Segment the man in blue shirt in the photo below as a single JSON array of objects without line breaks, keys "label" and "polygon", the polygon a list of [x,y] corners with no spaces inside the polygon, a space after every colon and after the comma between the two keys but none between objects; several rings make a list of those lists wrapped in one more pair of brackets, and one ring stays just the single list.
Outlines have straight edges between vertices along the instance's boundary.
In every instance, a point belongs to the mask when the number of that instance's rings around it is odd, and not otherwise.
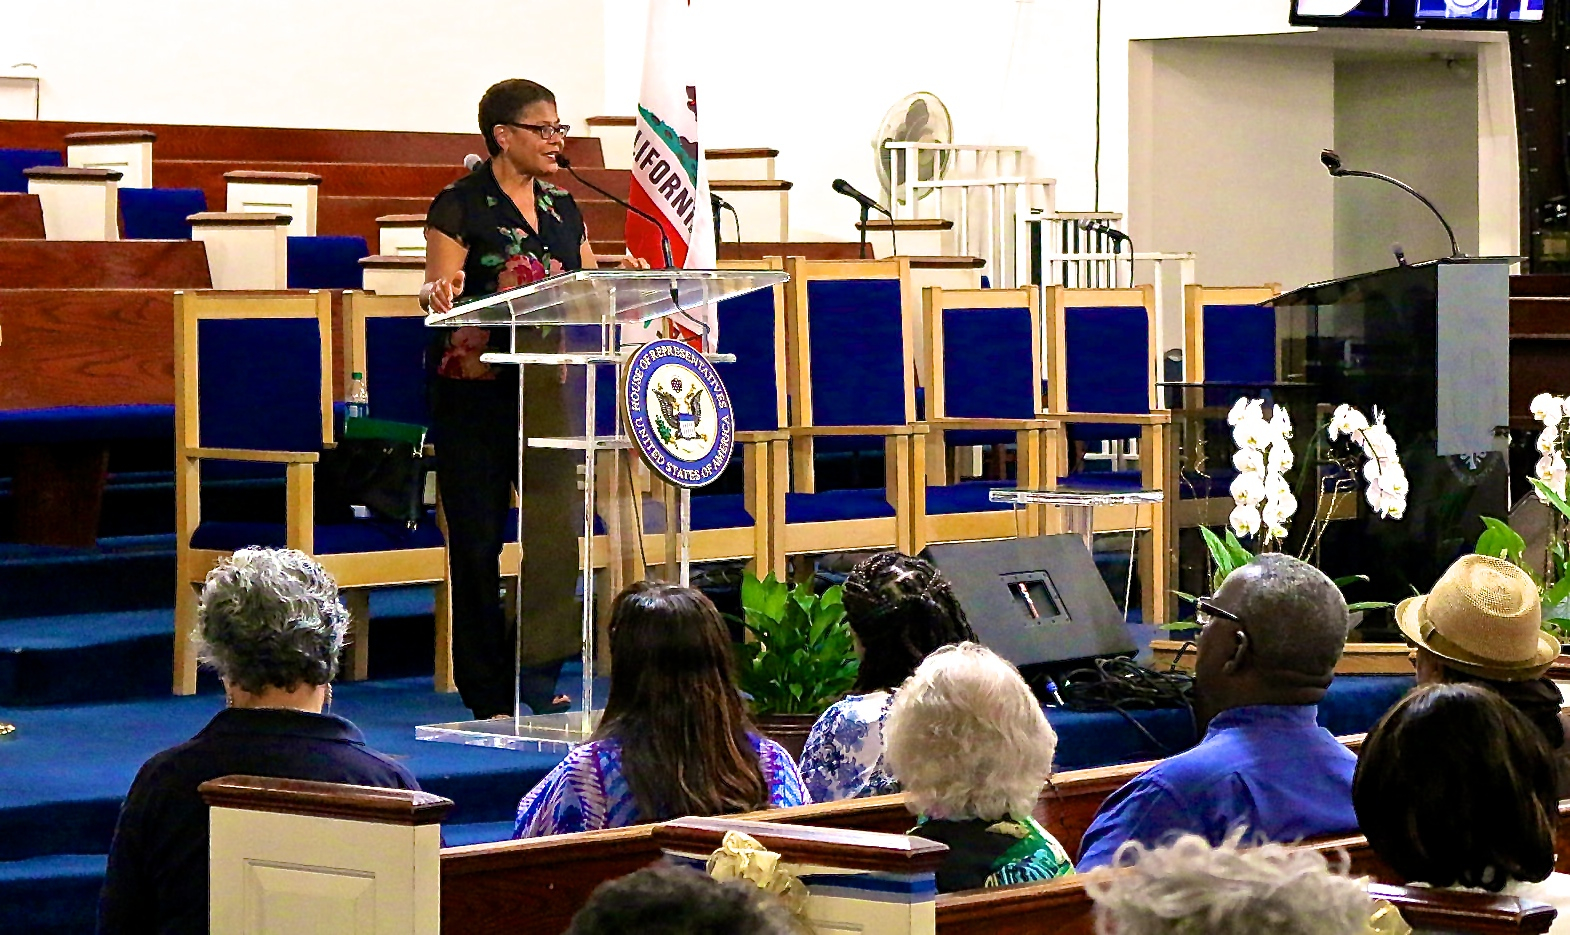
[{"label": "man in blue shirt", "polygon": [[1333,582],[1312,566],[1283,554],[1264,554],[1230,575],[1213,597],[1199,601],[1195,681],[1196,713],[1206,731],[1198,746],[1161,762],[1126,784],[1104,802],[1082,840],[1079,871],[1111,863],[1120,845],[1131,840],[1157,846],[1182,833],[1196,833],[1216,846],[1234,826],[1246,827],[1246,837],[1283,842],[1357,830],[1350,792],[1357,757],[1317,723],[1317,704],[1326,692],[1344,645],[1349,622],[1345,601]]}]

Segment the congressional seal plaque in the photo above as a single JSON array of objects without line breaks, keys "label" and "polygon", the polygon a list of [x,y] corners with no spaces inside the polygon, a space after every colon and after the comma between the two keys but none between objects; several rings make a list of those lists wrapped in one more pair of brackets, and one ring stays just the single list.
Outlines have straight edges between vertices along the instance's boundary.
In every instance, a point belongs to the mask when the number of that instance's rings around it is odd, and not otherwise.
[{"label": "congressional seal plaque", "polygon": [[735,426],[731,400],[714,366],[698,352],[678,340],[658,340],[644,345],[629,358],[621,398],[629,435],[651,469],[666,481],[683,488],[700,487],[717,479],[729,463],[733,451]]}]

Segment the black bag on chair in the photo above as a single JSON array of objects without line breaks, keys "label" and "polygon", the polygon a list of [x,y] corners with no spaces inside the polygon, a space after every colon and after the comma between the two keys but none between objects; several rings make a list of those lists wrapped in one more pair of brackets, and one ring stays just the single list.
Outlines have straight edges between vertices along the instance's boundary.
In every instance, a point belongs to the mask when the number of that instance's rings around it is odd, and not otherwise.
[{"label": "black bag on chair", "polygon": [[424,453],[426,427],[415,424],[365,418],[347,418],[342,436],[335,448],[323,450],[317,473],[316,505],[319,522],[347,522],[360,506],[379,519],[400,523],[412,531],[424,517],[424,484],[429,465]]}]

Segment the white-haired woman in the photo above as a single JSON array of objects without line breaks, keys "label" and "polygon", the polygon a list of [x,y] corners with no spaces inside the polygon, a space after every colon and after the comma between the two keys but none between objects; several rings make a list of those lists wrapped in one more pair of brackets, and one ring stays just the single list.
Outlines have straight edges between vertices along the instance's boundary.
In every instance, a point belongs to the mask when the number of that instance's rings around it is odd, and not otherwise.
[{"label": "white-haired woman", "polygon": [[1166,847],[1148,848],[1136,841],[1127,842],[1117,850],[1112,866],[1088,873],[1085,887],[1095,903],[1096,931],[1102,935],[1173,935],[1202,931],[1211,935],[1358,935],[1370,931],[1370,919],[1377,911],[1394,912],[1392,908],[1377,909],[1361,882],[1331,868],[1324,857],[1315,850],[1269,843],[1247,848],[1238,847],[1244,830],[1238,829],[1215,848],[1198,835],[1184,835]]},{"label": "white-haired woman", "polygon": [[216,669],[224,685],[226,705],[193,739],[153,756],[139,771],[124,803],[114,835],[99,910],[99,932],[207,933],[208,929],[208,811],[197,790],[201,782],[232,774],[417,789],[415,778],[402,766],[367,748],[359,730],[346,719],[323,712],[348,626],[348,613],[339,600],[337,586],[322,567],[298,551],[252,548],[237,552],[208,574],[197,614],[203,661]]},{"label": "white-haired woman", "polygon": [[937,890],[945,892],[1053,878],[1074,872],[1072,862],[1060,843],[1031,817],[1041,787],[1050,773],[1057,738],[1029,689],[1014,667],[991,651],[975,643],[964,642],[933,651],[896,693],[885,723],[885,764],[907,795],[909,807],[921,820],[909,833],[948,845],[950,852],[936,873]]}]

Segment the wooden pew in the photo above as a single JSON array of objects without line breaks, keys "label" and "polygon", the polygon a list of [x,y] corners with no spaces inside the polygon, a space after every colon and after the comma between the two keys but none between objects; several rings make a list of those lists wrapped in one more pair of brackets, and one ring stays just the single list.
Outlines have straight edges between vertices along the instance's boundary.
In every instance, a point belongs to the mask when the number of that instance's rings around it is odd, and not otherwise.
[{"label": "wooden pew", "polygon": [[191,241],[128,240],[118,241],[68,241],[39,239],[11,239],[0,242],[0,288],[13,289],[149,288],[168,289],[210,288],[211,282],[205,245]]},{"label": "wooden pew", "polygon": [[43,239],[45,235],[41,202],[36,194],[8,193],[0,193],[0,238],[28,238]]}]

